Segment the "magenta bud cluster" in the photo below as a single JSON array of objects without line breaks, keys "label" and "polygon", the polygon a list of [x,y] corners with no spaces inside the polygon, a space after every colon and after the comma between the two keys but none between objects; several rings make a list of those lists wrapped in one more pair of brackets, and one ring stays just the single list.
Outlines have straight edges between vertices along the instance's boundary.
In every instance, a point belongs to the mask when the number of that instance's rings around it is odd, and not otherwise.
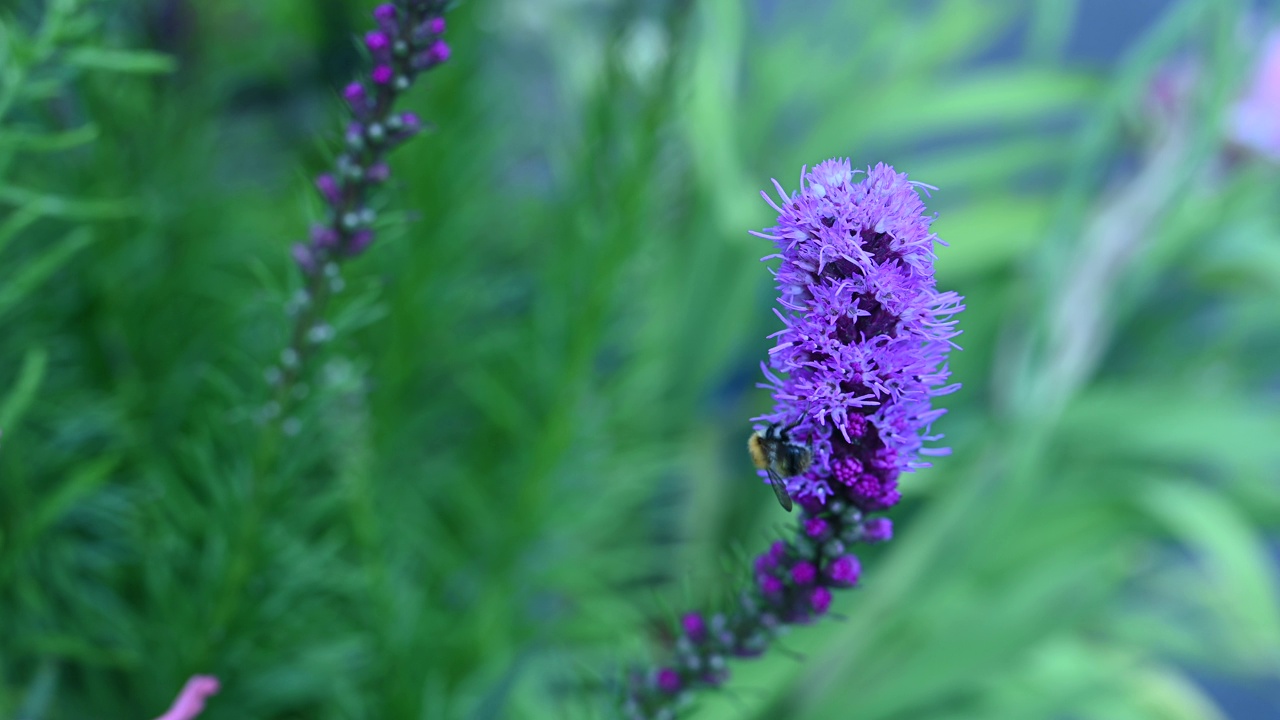
[{"label": "magenta bud cluster", "polygon": [[776,541],[753,561],[753,586],[742,593],[733,612],[708,615],[693,611],[681,616],[672,661],[654,671],[632,673],[623,704],[624,718],[673,717],[694,689],[718,687],[730,678],[726,661],[733,658],[750,658],[763,654],[785,626],[809,624],[829,611],[836,590],[857,587],[863,574],[860,559],[849,550],[855,544],[880,543],[892,537],[892,522],[886,517],[866,517],[860,509],[840,499],[819,504],[810,499],[801,502],[803,511],[795,537]]},{"label": "magenta bud cluster", "polygon": [[367,77],[348,84],[340,93],[353,116],[343,136],[343,150],[338,154],[334,169],[316,178],[315,185],[327,208],[325,220],[313,227],[308,241],[295,245],[291,253],[305,276],[316,276],[327,263],[360,255],[374,242],[376,215],[369,202],[373,189],[389,180],[390,169],[385,160],[388,153],[420,132],[424,125],[415,113],[394,111],[397,98],[410,88],[417,76],[449,59],[451,50],[445,40],[444,0],[402,0],[378,5],[373,12],[376,28],[363,35],[363,45],[373,65]]}]

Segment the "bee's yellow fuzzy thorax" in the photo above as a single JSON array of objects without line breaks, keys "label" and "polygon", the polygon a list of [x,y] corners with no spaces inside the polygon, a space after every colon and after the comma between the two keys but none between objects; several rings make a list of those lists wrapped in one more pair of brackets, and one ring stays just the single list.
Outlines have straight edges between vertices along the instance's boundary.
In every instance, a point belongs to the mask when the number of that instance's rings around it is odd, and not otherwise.
[{"label": "bee's yellow fuzzy thorax", "polygon": [[758,469],[763,470],[768,469],[770,462],[763,443],[763,439],[759,432],[755,432],[749,437],[748,444],[748,449],[754,464]]}]

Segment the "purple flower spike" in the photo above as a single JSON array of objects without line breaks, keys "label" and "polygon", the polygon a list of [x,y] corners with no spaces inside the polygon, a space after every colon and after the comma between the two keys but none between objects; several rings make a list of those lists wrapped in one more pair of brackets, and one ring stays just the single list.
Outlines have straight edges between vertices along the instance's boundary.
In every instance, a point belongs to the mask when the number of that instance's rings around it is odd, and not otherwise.
[{"label": "purple flower spike", "polygon": [[663,692],[669,694],[674,694],[680,689],[681,681],[679,674],[674,670],[670,668],[663,668],[658,672],[656,680],[658,688]]},{"label": "purple flower spike", "polygon": [[788,489],[801,509],[798,527],[755,558],[754,586],[740,593],[738,605],[707,622],[705,643],[695,641],[704,630],[698,614],[683,616],[684,634],[675,642],[676,667],[686,670],[678,697],[661,691],[653,681],[632,689],[625,700],[624,716],[676,718],[680,696],[724,682],[726,657],[754,657],[764,652],[783,626],[813,622],[830,610],[835,589],[856,587],[863,569],[850,544],[888,541],[894,532],[890,520],[866,514],[898,503],[901,474],[927,465],[921,458],[945,453],[931,445],[940,438],[930,427],[946,411],[933,408],[933,400],[959,388],[949,382],[947,356],[958,333],[953,316],[964,308],[958,294],[936,290],[933,269],[935,238],[920,194],[923,187],[883,164],[870,169],[856,182],[848,160],[834,159],[802,172],[800,190],[789,194],[775,181],[778,199],[765,198],[778,214],[775,226],[758,235],[775,243],[776,252],[764,260],[777,261],[778,316],[784,326],[775,334],[769,364],[762,369],[776,404],[771,413],[754,419],[758,431],[770,423],[790,427],[794,441],[808,445],[813,455],[808,469],[788,479]]},{"label": "purple flower spike", "polygon": [[684,615],[681,622],[684,632],[693,643],[701,643],[706,637],[706,627],[705,622],[701,614],[695,612]]},{"label": "purple flower spike", "polygon": [[810,603],[814,611],[819,614],[824,614],[828,609],[832,601],[832,595],[829,589],[825,587],[816,587],[810,595]]},{"label": "purple flower spike", "polygon": [[792,484],[792,493],[824,500],[835,495],[866,509],[881,509],[898,502],[897,474],[927,465],[918,456],[938,453],[923,443],[938,439],[928,429],[945,411],[932,409],[932,398],[954,392],[959,386],[949,384],[946,357],[958,332],[951,316],[963,309],[959,295],[937,292],[933,275],[935,237],[917,185],[884,164],[868,169],[866,177],[856,183],[848,160],[832,159],[803,174],[800,191],[787,195],[778,184],[779,201],[766,198],[778,213],[777,225],[760,235],[774,241],[779,252],[767,259],[782,259],[776,277],[784,327],[777,335],[766,378],[777,403],[774,412],[758,420],[788,424],[799,421],[798,434],[815,438],[811,470]]},{"label": "purple flower spike", "polygon": [[868,520],[863,524],[862,533],[862,539],[869,543],[880,543],[885,542],[891,539],[893,535],[893,525],[891,519],[882,517]]},{"label": "purple flower spike", "polygon": [[834,583],[843,587],[851,587],[857,584],[861,573],[861,565],[856,556],[846,555],[837,558],[829,564],[826,570],[826,575]]},{"label": "purple flower spike", "polygon": [[816,576],[816,570],[812,563],[805,561],[801,561],[792,568],[791,573],[793,581],[798,585],[807,585],[812,583]]},{"label": "purple flower spike", "polygon": [[413,127],[406,131],[397,99],[410,90],[424,68],[414,67],[414,56],[427,53],[434,37],[417,38],[418,33],[446,10],[447,0],[397,0],[381,3],[373,12],[377,25],[362,35],[370,67],[341,89],[347,127],[327,172],[316,175],[315,185],[324,202],[322,222],[311,225],[309,241],[290,246],[289,252],[300,271],[302,285],[286,305],[292,329],[276,363],[264,374],[275,398],[261,417],[269,437],[283,437],[295,434],[298,403],[306,401],[305,391],[327,342],[333,338],[333,326],[326,320],[329,301],[346,286],[340,267],[343,261],[366,252],[375,238],[372,229],[378,218],[380,184],[387,182],[390,172],[387,164],[388,154],[422,127],[416,116],[410,116]]}]

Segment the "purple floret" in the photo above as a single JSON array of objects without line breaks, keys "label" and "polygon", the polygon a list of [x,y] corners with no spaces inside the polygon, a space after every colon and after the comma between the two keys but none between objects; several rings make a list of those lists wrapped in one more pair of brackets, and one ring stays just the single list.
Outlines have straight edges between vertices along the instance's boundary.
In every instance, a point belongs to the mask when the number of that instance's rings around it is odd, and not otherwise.
[{"label": "purple floret", "polygon": [[892,521],[888,518],[875,518],[866,521],[863,525],[862,530],[862,540],[869,543],[878,543],[885,542],[891,539],[893,534],[893,528]]},{"label": "purple floret", "polygon": [[659,689],[663,692],[671,695],[680,689],[681,682],[679,674],[674,670],[670,668],[662,668],[658,673],[656,681]]},{"label": "purple floret", "polygon": [[861,574],[861,566],[857,557],[852,555],[847,555],[836,558],[829,564],[826,571],[829,578],[836,584],[843,587],[851,587],[857,584]]}]

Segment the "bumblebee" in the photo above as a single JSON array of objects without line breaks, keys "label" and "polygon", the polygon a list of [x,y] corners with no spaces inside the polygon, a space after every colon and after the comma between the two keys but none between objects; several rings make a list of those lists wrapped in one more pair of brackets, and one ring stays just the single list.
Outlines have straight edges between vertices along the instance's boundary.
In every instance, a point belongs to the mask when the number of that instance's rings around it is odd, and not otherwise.
[{"label": "bumblebee", "polygon": [[787,491],[784,479],[804,472],[811,466],[813,456],[812,449],[809,445],[796,442],[791,438],[791,431],[803,421],[803,417],[790,425],[784,426],[779,423],[772,423],[762,432],[756,431],[749,437],[748,448],[754,465],[759,469],[768,472],[770,483],[781,506],[789,513],[793,507],[793,502]]}]

